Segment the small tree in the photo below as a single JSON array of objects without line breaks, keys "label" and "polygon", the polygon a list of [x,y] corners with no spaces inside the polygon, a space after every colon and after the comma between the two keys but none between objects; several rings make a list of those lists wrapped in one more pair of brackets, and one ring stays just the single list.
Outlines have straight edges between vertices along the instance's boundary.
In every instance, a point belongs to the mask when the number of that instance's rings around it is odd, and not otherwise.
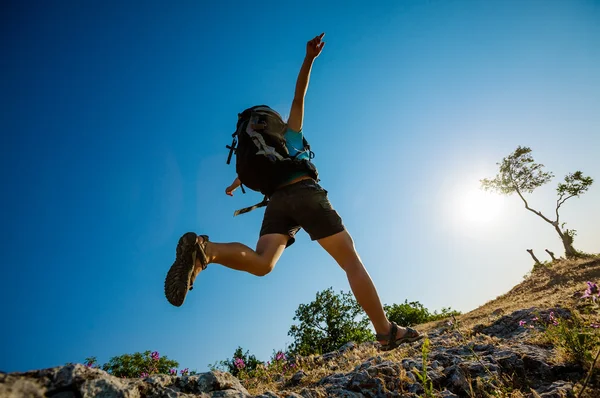
[{"label": "small tree", "polygon": [[346,293],[335,294],[332,287],[317,293],[315,301],[308,304],[301,304],[296,311],[293,319],[300,322],[296,325],[292,325],[288,333],[294,340],[289,349],[289,353],[302,355],[321,354],[333,351],[351,340],[357,343],[373,340],[375,335],[368,329],[369,321],[364,312],[350,292]]},{"label": "small tree", "polygon": [[515,151],[499,163],[499,173],[492,179],[484,179],[480,180],[483,190],[493,191],[506,195],[516,193],[524,203],[525,208],[538,216],[548,223],[552,225],[560,237],[564,247],[566,257],[570,258],[579,256],[581,254],[572,246],[577,230],[564,228],[565,223],[560,224],[559,209],[568,199],[579,196],[587,191],[594,181],[591,177],[584,176],[580,170],[565,176],[564,181],[558,184],[557,191],[558,196],[555,211],[555,220],[550,219],[541,212],[530,207],[524,196],[525,193],[531,193],[537,188],[549,182],[555,176],[550,172],[546,172],[542,170],[545,165],[534,163],[530,148],[519,146]]}]

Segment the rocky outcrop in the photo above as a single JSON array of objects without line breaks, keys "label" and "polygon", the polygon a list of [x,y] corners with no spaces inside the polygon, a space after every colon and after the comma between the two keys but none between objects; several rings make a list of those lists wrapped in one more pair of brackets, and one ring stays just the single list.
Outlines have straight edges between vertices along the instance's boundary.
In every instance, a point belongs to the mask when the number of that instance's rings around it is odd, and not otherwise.
[{"label": "rocky outcrop", "polygon": [[[569,311],[559,309],[547,310],[532,308],[502,316],[490,324],[476,326],[471,337],[467,338],[451,326],[442,326],[429,332],[429,349],[424,370],[422,347],[424,340],[413,343],[410,355],[399,360],[386,359],[383,354],[367,358],[350,370],[342,365],[344,355],[359,348],[351,342],[337,351],[320,356],[315,360],[334,372],[316,381],[306,382],[308,369],[280,379],[278,391],[268,391],[256,397],[263,398],[303,397],[308,398],[341,397],[417,397],[423,396],[450,397],[484,396],[500,391],[521,391],[524,396],[545,398],[574,397],[573,386],[585,377],[585,370],[577,364],[555,363],[553,347],[530,344],[528,339],[538,326],[529,320],[550,317],[550,311],[555,317],[570,317]],[[141,379],[118,379],[98,369],[88,368],[82,365],[70,365],[62,367],[23,373],[0,374],[0,397],[50,397],[54,398],[127,397],[251,397],[240,382],[230,374],[216,371],[188,377],[156,375]],[[297,364],[302,368],[301,357]],[[335,369],[347,369],[341,373]]]},{"label": "rocky outcrop", "polygon": [[23,373],[0,374],[0,398],[41,398],[45,397],[62,398],[120,397],[124,398],[163,397],[215,397],[226,398],[251,397],[238,380],[230,374],[216,371],[198,375],[181,377],[164,375],[155,375],[142,379],[132,379],[118,378],[110,375],[104,371],[77,364]]}]

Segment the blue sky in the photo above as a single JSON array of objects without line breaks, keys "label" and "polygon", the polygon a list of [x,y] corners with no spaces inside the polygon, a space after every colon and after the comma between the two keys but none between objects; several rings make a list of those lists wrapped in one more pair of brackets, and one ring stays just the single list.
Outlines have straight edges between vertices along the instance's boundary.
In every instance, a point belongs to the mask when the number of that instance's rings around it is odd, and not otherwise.
[{"label": "blue sky", "polygon": [[306,41],[325,31],[326,48],[315,63],[307,97],[304,131],[313,148],[323,184],[350,232],[385,304],[417,300],[432,310],[448,306],[466,312],[508,291],[532,268],[529,247],[545,260],[544,248],[562,254],[560,241],[550,226],[524,209],[517,197],[485,196],[478,192],[479,179],[495,175],[496,163],[520,145],[532,147],[535,159],[558,177],[529,197],[533,207],[552,214],[557,180],[578,169],[598,180],[587,194],[566,203],[561,217],[577,230],[576,249],[599,252],[600,155],[600,1],[432,1],[362,1],[242,2],[124,2],[108,1],[12,2],[4,4],[0,22],[1,58],[0,171],[4,188],[1,198],[0,302],[4,303],[0,342],[0,371],[22,371],[80,361],[93,354],[103,363],[114,355],[154,349],[190,368],[206,372],[208,365],[231,356],[238,345],[263,360],[291,342],[287,334],[298,304],[309,303],[322,289],[350,290],[343,271],[303,231],[272,273],[262,279],[214,265],[200,276],[182,308],[171,307],[163,296],[163,279],[173,261],[178,237],[188,230],[210,235],[213,241],[240,241],[254,248],[264,210],[232,218],[233,211],[262,199],[257,193],[227,197],[223,191],[236,174],[225,162],[238,111],[256,104],[268,104],[287,116]]}]

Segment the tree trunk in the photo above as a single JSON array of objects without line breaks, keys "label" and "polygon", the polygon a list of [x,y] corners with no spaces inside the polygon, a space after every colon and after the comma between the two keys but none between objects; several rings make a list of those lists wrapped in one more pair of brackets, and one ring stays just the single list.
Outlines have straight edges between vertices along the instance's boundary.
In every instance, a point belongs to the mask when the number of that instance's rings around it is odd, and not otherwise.
[{"label": "tree trunk", "polygon": [[555,228],[561,239],[565,250],[565,254],[566,258],[569,258],[578,257],[578,252],[574,249],[573,244],[573,237],[568,234],[561,231],[557,224],[556,226],[555,224]]},{"label": "tree trunk", "polygon": [[541,265],[540,261],[537,258],[534,254],[532,249],[527,249],[527,251],[531,256],[535,262],[536,265]]},{"label": "tree trunk", "polygon": [[551,257],[553,261],[556,261],[556,259],[554,255],[554,253],[547,249],[544,250],[551,256]]}]

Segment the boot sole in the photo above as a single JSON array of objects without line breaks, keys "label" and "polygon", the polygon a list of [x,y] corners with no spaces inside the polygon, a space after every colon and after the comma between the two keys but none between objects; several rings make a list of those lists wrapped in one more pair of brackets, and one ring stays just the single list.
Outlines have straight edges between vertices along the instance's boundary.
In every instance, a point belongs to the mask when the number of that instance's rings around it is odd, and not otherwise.
[{"label": "boot sole", "polygon": [[176,251],[176,259],[167,274],[164,285],[165,295],[170,304],[178,307],[183,304],[190,287],[190,281],[193,273],[195,260],[193,254],[195,250],[197,235],[192,232],[188,232],[181,237],[178,243]]}]

